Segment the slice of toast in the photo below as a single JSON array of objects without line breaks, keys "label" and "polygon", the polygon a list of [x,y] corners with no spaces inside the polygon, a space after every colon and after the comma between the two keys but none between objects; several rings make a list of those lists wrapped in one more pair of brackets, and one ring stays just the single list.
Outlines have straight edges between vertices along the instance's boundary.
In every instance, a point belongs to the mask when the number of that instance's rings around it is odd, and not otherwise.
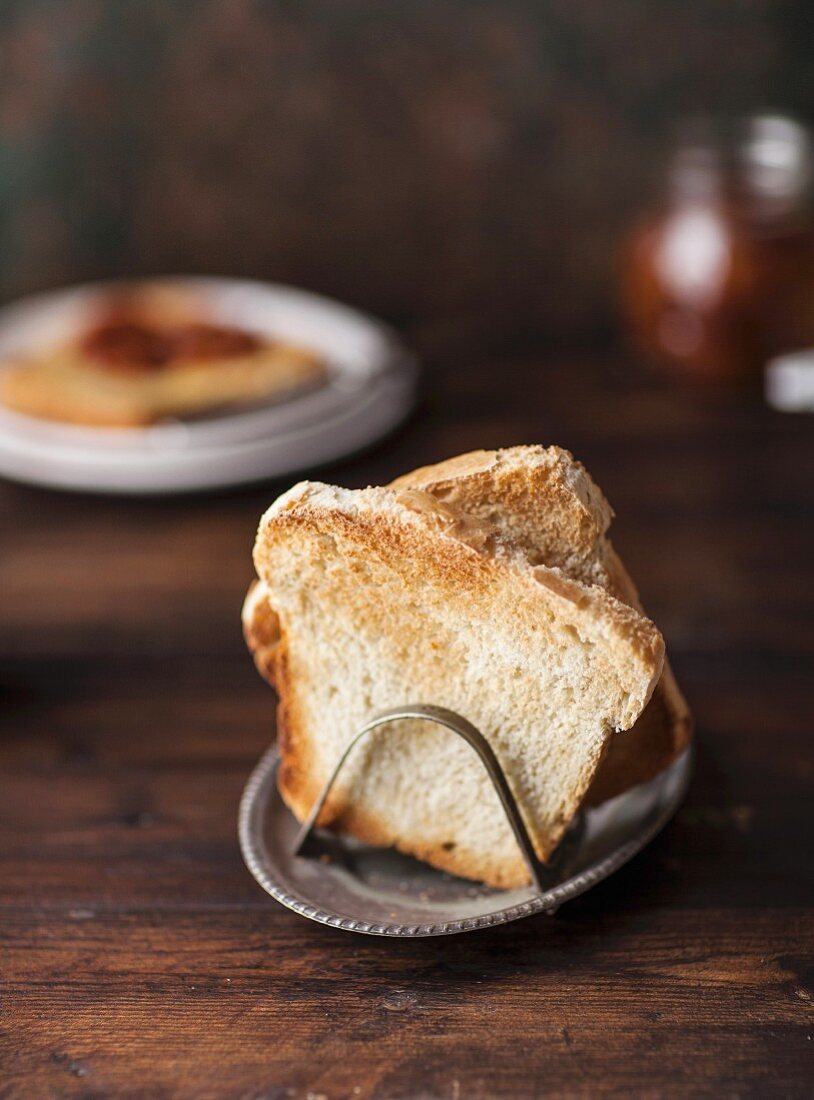
[{"label": "slice of toast", "polygon": [[281,400],[326,382],[328,368],[320,356],[304,347],[243,329],[224,318],[214,299],[178,284],[160,280],[101,289],[88,297],[69,330],[54,342],[27,346],[0,363],[0,404],[32,417],[94,427],[139,428],[167,418],[198,416],[236,406]]},{"label": "slice of toast", "polygon": [[170,368],[138,374],[116,374],[98,369],[72,347],[50,349],[0,367],[0,403],[14,410],[36,418],[89,426],[122,428],[143,427],[166,418],[196,415],[242,403],[279,400],[323,382],[326,371],[320,360],[311,352],[289,344],[269,344],[244,355],[177,362]]},{"label": "slice of toast", "polygon": [[[614,514],[603,495],[582,465],[568,452],[558,447],[520,446],[497,451],[477,451],[413,471],[391,483],[395,486],[418,488],[477,517],[490,520],[525,547],[531,561],[561,568],[571,576],[590,584],[598,584],[629,605],[642,612],[638,592],[606,534]],[[650,702],[632,730],[621,732],[609,740],[607,750],[585,800],[588,805],[596,805],[652,778],[674,761],[692,737],[692,718],[666,659],[664,670]]]},{"label": "slice of toast", "polygon": [[[561,448],[514,447],[496,452],[472,452],[404,475],[392,484],[396,487],[423,489],[442,501],[449,500],[464,510],[503,527],[526,548],[529,559],[561,568],[583,582],[600,584],[618,598],[641,611],[637,591],[606,535],[612,516],[610,506],[583,467]],[[652,778],[672,763],[692,738],[692,718],[666,659],[663,672],[651,699],[634,726],[611,737],[584,802],[594,806]],[[279,625],[263,582],[254,582],[245,603],[243,614],[244,633],[259,670],[268,681],[272,679],[273,654],[279,639]]]},{"label": "slice of toast", "polygon": [[[537,563],[519,540],[486,519],[475,517],[416,488],[346,490],[303,482],[277,501],[261,520],[254,561],[269,594],[256,588],[247,601],[248,636],[279,694],[280,792],[297,817],[304,818],[350,736],[375,712],[407,702],[433,702],[466,715],[489,739],[517,796],[539,855],[548,858],[587,790],[613,729],[627,729],[639,718],[661,673],[664,643],[652,622],[600,586],[574,579],[561,568]],[[446,731],[417,722],[402,722],[373,734],[351,757],[319,820],[371,843],[393,845],[449,871],[500,887],[526,883],[527,871],[484,768],[471,749]]]}]

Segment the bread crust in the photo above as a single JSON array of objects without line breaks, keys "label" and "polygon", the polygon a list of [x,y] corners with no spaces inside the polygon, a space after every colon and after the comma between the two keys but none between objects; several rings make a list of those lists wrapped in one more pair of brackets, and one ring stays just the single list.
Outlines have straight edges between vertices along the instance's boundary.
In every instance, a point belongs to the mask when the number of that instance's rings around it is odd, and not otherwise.
[{"label": "bread crust", "polygon": [[665,661],[664,670],[649,702],[634,726],[630,730],[617,732],[609,739],[605,753],[585,797],[585,806],[595,807],[656,776],[672,763],[689,744],[693,733],[693,723],[690,711],[676,683],[671,669]]}]

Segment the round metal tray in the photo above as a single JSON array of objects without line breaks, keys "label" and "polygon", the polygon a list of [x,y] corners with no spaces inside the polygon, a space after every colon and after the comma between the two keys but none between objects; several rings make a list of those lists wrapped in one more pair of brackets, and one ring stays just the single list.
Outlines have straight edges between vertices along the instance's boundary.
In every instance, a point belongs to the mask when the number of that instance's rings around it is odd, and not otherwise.
[{"label": "round metal tray", "polygon": [[271,748],[259,762],[245,788],[239,812],[239,837],[244,860],[256,880],[274,899],[306,918],[347,931],[383,936],[422,937],[453,934],[493,926],[543,912],[551,912],[610,875],[643,848],[670,819],[684,796],[692,770],[692,749],[687,749],[669,768],[651,780],[594,809],[584,811],[559,848],[540,893],[532,886],[510,891],[495,890],[445,874],[393,850],[375,848],[322,831],[312,834],[311,845],[318,843],[321,854],[304,857],[295,853],[301,850],[302,828],[281,800],[275,780],[280,756]]}]

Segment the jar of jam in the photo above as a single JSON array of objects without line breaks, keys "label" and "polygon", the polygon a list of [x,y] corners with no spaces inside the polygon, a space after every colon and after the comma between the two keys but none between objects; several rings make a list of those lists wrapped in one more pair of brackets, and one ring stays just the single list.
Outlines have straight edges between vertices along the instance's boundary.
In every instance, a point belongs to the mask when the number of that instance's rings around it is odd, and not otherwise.
[{"label": "jar of jam", "polygon": [[648,357],[694,378],[722,381],[758,381],[766,360],[779,352],[814,345],[814,225],[810,207],[811,149],[807,132],[794,121],[778,116],[758,116],[727,127],[696,124],[674,151],[667,174],[666,195],[660,207],[633,229],[624,252],[622,279],[623,308],[635,340]]}]

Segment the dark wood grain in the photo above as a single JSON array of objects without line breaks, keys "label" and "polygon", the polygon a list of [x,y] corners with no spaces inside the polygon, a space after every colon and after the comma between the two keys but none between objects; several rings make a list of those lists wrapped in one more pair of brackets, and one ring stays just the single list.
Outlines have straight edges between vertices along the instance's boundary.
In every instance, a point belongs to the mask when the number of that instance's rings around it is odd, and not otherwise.
[{"label": "dark wood grain", "polygon": [[354,937],[309,924],[267,899],[241,864],[235,833],[237,800],[250,769],[271,738],[272,700],[244,652],[237,621],[256,518],[281,486],[172,501],[93,499],[3,485],[0,629],[0,1097],[16,1097],[517,1098],[540,1096],[809,1096],[814,1084],[814,931],[811,841],[814,628],[814,423],[771,413],[752,397],[692,393],[644,376],[608,354],[578,357],[525,347],[495,349],[464,331],[415,332],[429,369],[422,410],[388,444],[320,475],[350,485],[384,481],[403,469],[468,448],[537,440],[566,444],[585,460],[617,508],[615,538],[668,641],[674,665],[698,718],[699,761],[693,787],[675,821],[631,865],[556,915],[447,941],[394,942]]}]

